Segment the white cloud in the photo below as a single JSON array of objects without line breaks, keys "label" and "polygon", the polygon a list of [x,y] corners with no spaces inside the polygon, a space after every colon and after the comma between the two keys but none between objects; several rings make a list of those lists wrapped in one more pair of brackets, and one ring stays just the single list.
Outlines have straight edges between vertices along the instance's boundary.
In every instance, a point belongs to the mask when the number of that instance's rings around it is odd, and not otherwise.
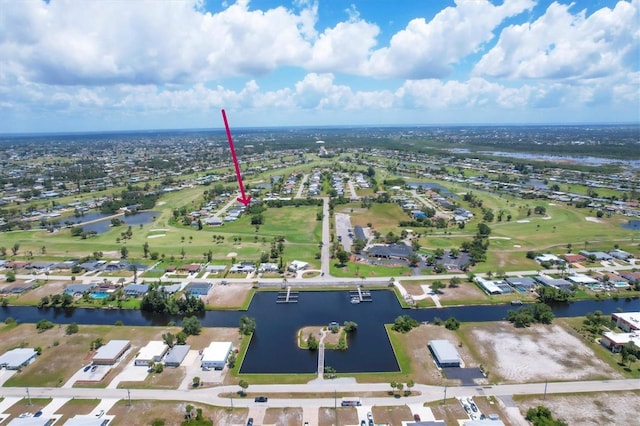
[{"label": "white cloud", "polygon": [[382,48],[372,54],[369,66],[369,75],[384,76],[393,76],[413,79],[442,77],[450,73],[453,65],[466,56],[478,50],[482,45],[493,38],[493,31],[505,18],[516,15],[534,6],[532,0],[505,0],[501,6],[495,6],[486,0],[465,1],[457,0],[455,7],[448,7],[439,12],[429,23],[423,18],[412,19],[406,28],[393,36],[389,47]]},{"label": "white cloud", "polygon": [[306,38],[315,36],[313,25],[317,8],[303,9],[298,15],[283,7],[279,7],[265,11],[249,10],[247,1],[239,1],[217,14],[201,13],[197,1],[133,1],[124,3],[95,1],[51,0],[48,4],[40,0],[8,1],[4,0],[0,17],[0,57],[4,58],[11,72],[18,73],[31,81],[51,84],[94,85],[128,83],[133,84],[157,84],[205,81],[240,75],[259,75],[284,65],[297,64],[308,59],[310,54],[310,43]]},{"label": "white cloud", "polygon": [[331,71],[336,72],[344,72],[356,74],[366,73],[364,68],[372,49],[375,45],[379,30],[377,26],[358,19],[347,22],[340,22],[335,27],[325,30],[314,43],[311,59],[307,65],[309,69],[321,72]]},{"label": "white cloud", "polygon": [[495,47],[485,54],[475,67],[474,74],[479,75],[517,79],[589,79],[600,78],[615,74],[632,66],[637,68],[638,54],[640,47],[640,1],[634,0],[630,2],[620,1],[613,9],[605,8],[600,9],[587,18],[584,10],[571,14],[572,5],[552,3],[543,15],[530,24],[513,25],[504,29]]}]

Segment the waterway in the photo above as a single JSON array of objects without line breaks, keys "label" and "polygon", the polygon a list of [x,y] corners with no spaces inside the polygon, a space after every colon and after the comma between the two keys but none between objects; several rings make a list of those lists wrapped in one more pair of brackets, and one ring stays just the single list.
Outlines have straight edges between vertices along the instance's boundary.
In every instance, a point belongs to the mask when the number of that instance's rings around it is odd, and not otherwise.
[{"label": "waterway", "polygon": [[[339,372],[366,372],[399,371],[398,365],[383,324],[392,323],[397,316],[407,314],[419,321],[432,321],[437,317],[445,320],[452,316],[461,321],[494,321],[504,319],[508,311],[516,308],[510,305],[471,306],[425,309],[401,309],[393,292],[385,290],[372,291],[373,303],[351,304],[348,291],[300,292],[298,303],[276,304],[277,292],[257,292],[247,312],[229,311],[208,311],[200,315],[202,325],[208,327],[238,327],[240,316],[247,315],[256,318],[257,327],[241,369],[241,373],[314,373],[317,367],[317,353],[298,349],[296,345],[296,331],[307,325],[325,325],[333,321],[354,321],[359,325],[356,332],[349,340],[349,348],[345,351],[326,350],[325,365],[333,367]],[[34,307],[9,306],[0,308],[0,321],[11,317],[22,323],[34,323],[44,318],[61,325],[75,322],[79,324],[113,324],[120,320],[126,325],[164,326],[171,321],[180,322],[180,317],[157,315],[134,310],[84,309],[38,309]],[[618,311],[640,311],[640,299],[607,300],[599,301],[584,301],[552,306],[557,317],[574,317],[598,310],[608,314]]]}]

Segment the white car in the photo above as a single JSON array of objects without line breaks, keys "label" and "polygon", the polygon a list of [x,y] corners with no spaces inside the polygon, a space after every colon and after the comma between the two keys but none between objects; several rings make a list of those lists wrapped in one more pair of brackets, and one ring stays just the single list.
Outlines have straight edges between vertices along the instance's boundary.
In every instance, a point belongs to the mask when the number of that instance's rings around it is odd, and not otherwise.
[{"label": "white car", "polygon": [[104,415],[104,410],[100,410],[96,415],[96,417],[100,418],[101,417]]}]

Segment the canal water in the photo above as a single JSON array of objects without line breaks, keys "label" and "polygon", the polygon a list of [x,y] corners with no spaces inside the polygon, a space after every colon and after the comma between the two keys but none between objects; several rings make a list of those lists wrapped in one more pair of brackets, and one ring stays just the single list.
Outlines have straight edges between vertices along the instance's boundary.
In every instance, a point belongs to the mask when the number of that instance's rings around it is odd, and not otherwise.
[{"label": "canal water", "polygon": [[[325,355],[325,365],[335,368],[337,372],[378,372],[399,370],[394,354],[383,325],[392,323],[397,316],[406,314],[421,322],[454,317],[461,321],[495,321],[504,319],[508,311],[517,308],[510,305],[473,306],[453,307],[438,309],[401,309],[392,290],[372,291],[373,303],[350,304],[349,291],[300,291],[298,303],[276,303],[278,292],[260,292],[256,293],[247,312],[229,311],[208,311],[200,314],[202,326],[237,327],[241,316],[246,315],[256,318],[257,327],[241,368],[241,373],[314,373],[317,368],[317,353],[298,349],[296,343],[296,331],[308,325],[326,325],[333,322],[355,321],[359,328],[349,340],[349,347],[347,351],[328,350]],[[61,325],[75,322],[79,324],[113,324],[120,320],[126,325],[138,325],[163,326],[171,321],[180,322],[181,317],[152,314],[134,310],[84,309],[38,309],[34,307],[9,306],[0,308],[0,322],[10,316],[21,323],[34,323],[44,318]],[[621,299],[617,300],[585,301],[555,305],[553,309],[556,316],[563,317],[581,316],[599,309],[606,315],[618,311],[640,311],[640,299]]]}]

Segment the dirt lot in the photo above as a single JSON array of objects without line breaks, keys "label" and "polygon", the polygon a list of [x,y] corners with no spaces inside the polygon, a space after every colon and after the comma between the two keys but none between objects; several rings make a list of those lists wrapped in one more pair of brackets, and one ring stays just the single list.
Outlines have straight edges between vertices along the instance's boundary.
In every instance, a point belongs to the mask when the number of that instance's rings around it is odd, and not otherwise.
[{"label": "dirt lot", "polygon": [[420,383],[438,385],[454,385],[459,384],[457,380],[448,380],[444,378],[442,372],[437,367],[427,346],[429,340],[442,339],[448,340],[455,344],[457,349],[461,356],[463,361],[467,367],[478,367],[479,363],[474,358],[466,345],[459,346],[460,340],[456,332],[449,330],[442,326],[438,326],[431,324],[423,324],[418,327],[405,334],[393,332],[402,342],[411,361],[413,372],[411,376],[415,382]]},{"label": "dirt lot", "polygon": [[[441,302],[449,302],[473,300],[488,300],[487,296],[476,286],[465,281],[464,281],[459,284],[457,288],[451,288],[447,287],[439,291],[438,297]],[[434,281],[401,281],[401,283],[408,293],[414,296],[419,296],[424,295],[423,285],[429,285]],[[449,284],[448,280],[441,280],[442,283],[448,286]]]},{"label": "dirt lot", "polygon": [[471,337],[467,339],[473,346],[489,373],[489,379],[493,382],[533,382],[538,381],[616,379],[622,377],[613,368],[595,356],[592,350],[584,344],[582,340],[570,331],[557,324],[549,325],[541,325],[537,324],[525,329],[516,329],[512,324],[505,322],[493,322],[485,324],[467,325],[462,326],[463,333]]},{"label": "dirt lot", "polygon": [[21,303],[29,303],[38,302],[45,296],[50,296],[56,294],[62,294],[66,286],[73,284],[69,281],[60,281],[52,280],[45,283],[44,281],[39,281],[43,284],[16,297]]},{"label": "dirt lot", "polygon": [[[114,426],[148,426],[156,419],[160,419],[164,420],[166,425],[179,425],[184,419],[186,403],[174,403],[166,401],[137,401],[135,399],[129,407],[125,401],[119,401],[107,414],[116,416],[111,424]],[[232,411],[226,408],[212,407],[197,403],[193,403],[194,411],[201,407],[203,418],[212,420],[214,425],[241,424],[245,424],[248,416],[248,408],[236,408]]]},{"label": "dirt lot", "polygon": [[325,426],[348,425],[357,425],[359,421],[355,407],[339,407],[335,409],[331,407],[320,407],[318,414],[318,426]]},{"label": "dirt lot", "polygon": [[216,284],[205,298],[204,303],[209,307],[217,309],[230,309],[242,307],[252,288],[252,284],[246,284],[232,283],[234,284],[220,285]]},{"label": "dirt lot", "polygon": [[268,408],[263,420],[256,419],[258,424],[285,426],[300,426],[303,422],[303,412],[302,408]]},{"label": "dirt lot", "polygon": [[583,426],[618,425],[640,425],[640,420],[638,416],[638,401],[640,401],[640,391],[633,392],[621,392],[578,395],[549,395],[543,400],[539,397],[518,398],[517,404],[524,416],[528,409],[539,405],[543,405],[550,409],[554,418],[563,419],[568,425]]},{"label": "dirt lot", "polygon": [[405,406],[374,406],[371,410],[376,423],[381,424],[396,425],[401,426],[403,421],[413,421],[413,416],[411,410],[408,406],[404,405]]}]

